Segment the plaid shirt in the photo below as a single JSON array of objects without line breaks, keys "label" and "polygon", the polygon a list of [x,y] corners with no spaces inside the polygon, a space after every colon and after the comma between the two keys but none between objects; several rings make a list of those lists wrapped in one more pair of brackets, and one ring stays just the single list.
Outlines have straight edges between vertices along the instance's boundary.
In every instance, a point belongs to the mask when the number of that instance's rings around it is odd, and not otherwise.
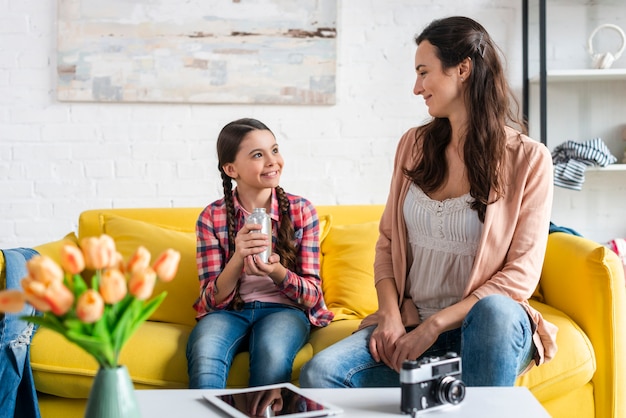
[{"label": "plaid shirt", "polygon": [[[319,223],[316,210],[312,204],[304,198],[286,193],[290,206],[290,214],[294,227],[294,239],[297,250],[297,272],[288,271],[285,280],[276,286],[281,293],[305,309],[312,325],[319,327],[328,325],[334,316],[326,307],[323,297],[319,272]],[[223,270],[230,257],[228,241],[227,211],[223,197],[207,206],[200,214],[196,224],[197,247],[196,256],[200,285],[200,295],[194,305],[198,319],[213,311],[227,308],[234,296],[234,291],[221,303],[217,305],[214,297],[216,280]],[[280,215],[279,205],[274,190],[272,194],[271,210],[269,214],[272,220],[272,240],[275,247]],[[235,191],[233,192],[235,215],[236,232],[245,224],[245,214],[237,199]]]}]

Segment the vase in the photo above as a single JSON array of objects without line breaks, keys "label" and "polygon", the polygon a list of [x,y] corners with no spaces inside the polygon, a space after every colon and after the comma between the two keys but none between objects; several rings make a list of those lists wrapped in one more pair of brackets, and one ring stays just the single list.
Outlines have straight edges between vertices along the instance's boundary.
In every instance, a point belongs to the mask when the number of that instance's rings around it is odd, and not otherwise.
[{"label": "vase", "polygon": [[134,388],[127,369],[124,365],[113,368],[100,367],[96,375],[91,388],[85,412],[85,418],[140,418],[140,413],[134,390]]}]

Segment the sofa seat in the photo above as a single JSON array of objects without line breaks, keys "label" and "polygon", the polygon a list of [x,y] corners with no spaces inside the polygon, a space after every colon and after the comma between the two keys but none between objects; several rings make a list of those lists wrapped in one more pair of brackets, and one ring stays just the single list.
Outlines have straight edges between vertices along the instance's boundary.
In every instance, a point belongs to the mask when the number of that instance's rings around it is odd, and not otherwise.
[{"label": "sofa seat", "polygon": [[531,305],[542,313],[544,319],[558,326],[557,344],[560,349],[567,350],[567,356],[555,356],[554,359],[538,367],[534,367],[527,373],[518,378],[517,385],[528,387],[536,398],[541,402],[560,397],[582,386],[591,380],[596,370],[596,362],[593,347],[589,339],[577,324],[565,314],[543,303],[531,300]]},{"label": "sofa seat", "polygon": [[[120,364],[127,365],[136,389],[183,389],[188,387],[187,362],[185,352],[186,343],[192,328],[184,325],[175,325],[152,321],[148,321],[138,329],[121,352]],[[51,395],[67,398],[87,398],[94,377],[98,367],[93,358],[74,345],[69,343],[59,334],[47,329],[40,329],[41,335],[33,344],[33,354],[31,364],[37,376],[37,390]],[[236,356],[227,384],[230,387],[246,387],[249,377],[247,370],[249,356],[246,351]],[[300,351],[294,361],[293,383],[297,384],[299,377],[299,369],[313,356],[313,345],[308,343]],[[44,341],[63,350],[46,350],[39,346]],[[355,328],[359,322],[354,321]]]},{"label": "sofa seat", "polygon": [[[548,320],[558,326],[557,342],[559,350],[553,360],[518,378],[516,384],[528,387],[553,417],[622,418],[626,413],[626,402],[623,398],[626,349],[626,299],[623,270],[617,255],[590,240],[562,233],[552,233],[549,239],[540,285],[530,303]],[[145,209],[107,209],[86,211],[80,215],[78,235],[70,234],[64,240],[74,240],[103,233],[112,235],[120,251],[127,255],[142,244],[154,255],[169,246],[181,251],[181,264],[176,279],[156,290],[169,292],[164,302],[152,316],[131,338],[122,351],[120,363],[127,366],[136,389],[186,388],[188,380],[185,351],[187,339],[195,323],[192,304],[199,291],[195,263],[195,246],[194,225],[201,208],[149,208]],[[335,320],[327,327],[312,331],[309,341],[299,352],[294,363],[292,381],[297,385],[301,367],[316,353],[352,333],[363,317],[377,309],[377,300],[373,280],[374,247],[378,234],[377,224],[383,209],[383,205],[319,206],[322,286],[327,305],[335,314]],[[98,365],[89,356],[53,332],[39,328],[32,341],[31,362],[43,418],[80,417]],[[248,381],[248,353],[242,352],[235,357],[227,382],[227,387],[245,387]],[[60,242],[44,244],[35,249],[57,259]]]},{"label": "sofa seat", "polygon": [[[129,341],[120,356],[120,363],[127,366],[137,389],[179,389],[188,387],[187,365],[184,348],[192,327],[147,321]],[[533,306],[541,311],[549,321],[559,326],[558,343],[560,347],[570,347],[569,356],[557,356],[554,360],[532,370],[518,379],[518,384],[528,387],[540,401],[559,397],[591,380],[595,370],[595,360],[591,343],[579,327],[564,314],[544,304],[533,302]],[[67,342],[58,334],[47,329],[40,329],[40,336],[34,343],[31,364],[37,375],[37,387],[40,391],[60,397],[70,397],[87,398],[92,380],[98,364],[80,348]],[[294,363],[293,383],[297,383],[301,366],[312,357],[314,352],[318,352],[354,331],[359,326],[360,320],[341,320],[333,322],[329,327],[313,331],[309,342],[299,352]],[[241,373],[230,373],[228,387],[245,387],[248,379],[247,369],[248,353],[242,353],[236,357],[233,369]],[[37,345],[41,340],[63,350],[43,350]]]}]

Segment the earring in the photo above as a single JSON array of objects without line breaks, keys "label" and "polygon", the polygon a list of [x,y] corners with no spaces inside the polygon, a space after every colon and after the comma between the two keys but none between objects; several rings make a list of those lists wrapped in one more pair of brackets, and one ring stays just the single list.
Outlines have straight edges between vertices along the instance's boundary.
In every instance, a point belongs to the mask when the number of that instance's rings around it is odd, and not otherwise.
[{"label": "earring", "polygon": [[460,79],[463,83],[464,79],[462,76]]}]

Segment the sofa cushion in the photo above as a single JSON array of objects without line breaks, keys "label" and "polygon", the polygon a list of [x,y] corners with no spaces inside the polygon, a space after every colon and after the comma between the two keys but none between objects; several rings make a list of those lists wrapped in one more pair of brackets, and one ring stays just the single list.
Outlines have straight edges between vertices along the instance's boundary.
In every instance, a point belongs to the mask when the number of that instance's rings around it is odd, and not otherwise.
[{"label": "sofa cushion", "polygon": [[529,388],[537,399],[541,402],[562,396],[582,386],[590,381],[596,370],[596,363],[593,346],[587,336],[575,322],[564,313],[548,305],[535,301],[530,301],[531,305],[540,312],[545,319],[558,327],[557,342],[559,350],[552,360],[538,367],[534,367],[526,374],[518,378],[518,384]]},{"label": "sofa cushion", "polygon": [[331,219],[332,219],[331,215],[320,215],[319,217],[318,215],[319,225],[319,239],[320,245],[327,236],[330,230],[331,226]]},{"label": "sofa cushion", "polygon": [[59,264],[60,264],[61,252],[62,246],[68,243],[75,244],[79,242],[74,232],[70,232],[60,239],[56,241],[47,243],[33,247],[39,254],[44,255],[49,257]]},{"label": "sofa cushion", "polygon": [[319,242],[320,246],[319,259],[320,267],[323,259],[323,255],[321,251],[321,247],[322,243],[328,234],[330,230],[331,224],[331,215],[323,215],[319,217]]},{"label": "sofa cushion", "polygon": [[162,227],[136,220],[106,214],[102,216],[103,231],[114,239],[118,250],[127,261],[141,244],[150,251],[154,260],[159,254],[168,248],[173,248],[181,253],[181,258],[177,275],[173,281],[166,283],[158,281],[154,291],[155,295],[165,290],[168,295],[157,310],[153,314],[150,319],[154,321],[162,321],[191,326],[195,325],[195,311],[192,306],[199,294],[199,286],[195,254],[196,244],[195,233],[175,230]]},{"label": "sofa cushion", "polygon": [[[188,387],[187,361],[185,352],[188,338],[193,327],[183,325],[147,321],[139,327],[121,351],[119,363],[127,366],[136,389],[179,389]],[[31,362],[37,390],[43,393],[67,398],[87,398],[98,366],[94,359],[77,346],[65,340],[63,336],[48,329],[40,329],[33,340]],[[247,387],[249,379],[249,354],[244,352],[236,355],[231,368],[227,383],[228,387]],[[293,383],[297,384],[301,367],[312,358],[313,350],[311,344],[307,343],[300,350],[294,360]]]},{"label": "sofa cushion", "polygon": [[375,252],[375,246],[378,236],[378,221],[357,224],[331,225],[330,230],[321,245],[322,261],[321,270],[322,284],[325,301],[328,307],[335,315],[334,320],[349,319],[361,319],[377,310],[377,297],[374,285],[373,268]]},{"label": "sofa cushion", "polygon": [[[146,321],[131,337],[120,353],[119,364],[127,366],[136,389],[179,388],[188,388],[188,381],[185,349],[191,326]],[[37,390],[51,395],[74,398],[87,398],[98,366],[93,358],[77,346],[69,342],[61,335],[48,329],[43,328],[38,330],[32,342],[31,363]]]}]

